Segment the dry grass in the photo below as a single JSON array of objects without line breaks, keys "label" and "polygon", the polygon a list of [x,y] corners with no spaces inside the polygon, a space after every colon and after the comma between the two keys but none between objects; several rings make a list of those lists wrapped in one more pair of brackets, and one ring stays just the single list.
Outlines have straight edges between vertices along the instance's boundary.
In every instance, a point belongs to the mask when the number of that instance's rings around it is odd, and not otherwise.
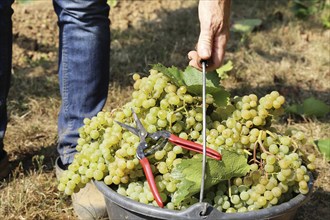
[{"label": "dry grass", "polygon": [[14,170],[12,175],[7,182],[1,183],[0,206],[0,215],[5,219],[58,219],[60,215],[62,219],[70,219],[73,215],[73,211],[70,205],[70,200],[59,193],[56,189],[56,182],[54,178],[54,174],[51,169],[47,171],[43,165],[43,156],[35,156],[31,159],[35,164],[35,169],[31,170],[25,170],[21,164]]},{"label": "dry grass", "polygon": [[[9,99],[10,119],[5,141],[5,148],[9,153],[13,172],[10,178],[0,184],[0,216],[4,219],[75,219],[70,199],[59,194],[56,188],[56,179],[54,173],[53,163],[56,156],[56,136],[57,117],[60,101],[56,71],[57,67],[57,35],[56,18],[49,1],[36,1],[32,4],[14,4],[14,30],[13,79]],[[277,90],[286,96],[288,103],[297,103],[310,96],[314,96],[330,104],[329,94],[330,90],[330,31],[324,29],[313,20],[301,22],[293,17],[285,1],[243,1],[235,0],[233,6],[233,19],[250,18],[260,18],[264,21],[262,27],[251,35],[242,43],[240,34],[232,33],[226,60],[233,60],[234,68],[224,85],[234,95],[253,93],[263,95],[272,90]],[[112,21],[111,70],[112,77],[106,111],[122,105],[129,99],[132,90],[130,76],[134,72],[147,74],[150,64],[159,62],[168,66],[173,65],[183,68],[187,65],[186,53],[194,47],[198,34],[196,1],[160,0],[147,5],[142,1],[120,1],[119,5],[112,9],[110,17]],[[300,209],[296,219],[327,219],[330,215],[328,210],[330,202],[329,163],[325,162],[312,144],[307,144],[304,150],[316,153],[318,166],[316,174],[315,191],[311,201]],[[322,119],[310,119],[304,120],[298,117],[287,116],[282,118],[276,126],[282,132],[291,127],[304,131],[311,141],[316,139],[329,137],[330,131],[329,116]]]}]

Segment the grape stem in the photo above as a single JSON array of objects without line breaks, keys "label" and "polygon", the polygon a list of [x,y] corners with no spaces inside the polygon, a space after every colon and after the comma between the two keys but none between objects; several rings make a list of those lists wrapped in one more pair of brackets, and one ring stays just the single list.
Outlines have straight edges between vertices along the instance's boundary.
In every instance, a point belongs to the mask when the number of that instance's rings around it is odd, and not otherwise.
[{"label": "grape stem", "polygon": [[270,154],[268,155],[273,155],[265,149],[262,143],[261,137],[262,135],[265,131],[260,131],[257,141],[259,144],[260,149],[265,153]]},{"label": "grape stem", "polygon": [[292,140],[292,145],[294,148],[293,152],[296,152],[299,148],[299,147],[296,141]]},{"label": "grape stem", "polygon": [[186,102],[184,101],[182,102],[184,103],[183,106],[175,110],[176,113],[178,110],[184,109],[185,110],[185,114],[188,115],[188,112],[186,108]]},{"label": "grape stem", "polygon": [[254,144],[253,153],[253,157],[250,161],[250,162],[253,161],[255,162],[253,163],[261,163],[257,160],[256,155],[257,143],[258,143],[257,140]]},{"label": "grape stem", "polygon": [[174,111],[173,112],[173,113],[178,112],[180,112],[183,108],[187,113],[187,109],[186,111],[185,105],[182,106],[178,108]]},{"label": "grape stem", "polygon": [[228,183],[228,194],[230,198],[232,197],[231,192],[231,182],[229,178]]},{"label": "grape stem", "polygon": [[252,153],[245,149],[244,148],[243,152],[246,153],[246,154],[251,156],[252,154]]},{"label": "grape stem", "polygon": [[261,138],[264,133],[265,132],[272,136],[273,136],[271,132],[264,131],[260,131],[259,136],[258,134],[258,138],[254,144],[253,155],[253,159],[251,160],[255,162],[253,163],[257,163],[262,164],[262,162],[258,161],[256,157],[257,144],[258,146],[259,144],[259,146],[262,151],[263,152],[270,155],[274,155],[273,154],[266,150],[264,146],[263,145],[262,140]]}]

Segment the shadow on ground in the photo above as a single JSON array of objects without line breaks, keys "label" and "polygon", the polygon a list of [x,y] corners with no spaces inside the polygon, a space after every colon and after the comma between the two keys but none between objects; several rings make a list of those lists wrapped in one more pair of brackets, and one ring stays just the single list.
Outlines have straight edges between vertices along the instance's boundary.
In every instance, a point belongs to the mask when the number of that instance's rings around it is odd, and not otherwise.
[{"label": "shadow on ground", "polygon": [[[176,66],[180,68],[185,68],[188,63],[186,55],[190,50],[194,48],[199,32],[197,14],[197,7],[174,10],[172,11],[157,11],[159,19],[153,22],[141,22],[138,27],[130,27],[126,30],[122,31],[112,29],[111,67],[110,71],[111,75],[111,83],[117,83],[124,87],[132,86],[129,75],[136,72],[147,74],[149,68],[148,64],[161,63],[167,66]],[[13,75],[13,86],[11,90],[15,90],[12,97],[18,98],[20,105],[28,103],[29,97],[49,97],[59,99],[58,84],[50,75],[42,75],[31,77],[30,78],[28,72],[36,67],[36,63],[33,63],[24,69],[17,70],[17,74]],[[282,22],[287,22],[278,13],[278,8],[285,7],[286,1],[248,1],[233,1],[233,18],[243,18],[253,15],[257,16],[262,13],[270,16],[274,16],[276,19],[266,23],[259,31],[265,31],[277,25],[282,25]],[[248,93],[252,91],[258,94],[265,94],[273,90],[277,90],[286,96],[296,99],[302,93],[307,93],[311,95],[321,95],[325,97],[329,97],[330,91],[322,91],[315,88],[305,91],[298,85],[291,85],[283,79],[274,77],[274,86],[253,88],[248,82],[242,82],[240,88],[235,88],[230,92],[234,95],[240,95]],[[32,159],[35,155],[44,155],[45,157],[43,169],[47,172],[51,172],[57,154],[55,145],[48,146],[36,146],[37,151],[33,152],[24,152],[11,163],[15,169],[21,162],[25,170],[29,170],[37,168]],[[323,207],[329,207],[329,193],[319,189],[313,195],[311,200],[298,211],[297,219],[305,219],[309,211],[315,214],[315,209],[319,210],[318,216],[325,216],[329,215],[328,211]],[[36,45],[35,41],[29,36],[22,36],[28,44],[24,46],[18,42],[19,46],[29,50],[45,52],[49,52],[46,45]],[[232,37],[228,46],[228,51],[233,53],[237,51],[242,47],[246,47],[249,43],[239,44],[240,36],[232,32]],[[256,52],[270,60],[274,61],[278,60],[282,57],[290,57],[294,59],[300,59],[289,53],[284,53],[271,55],[266,51],[260,50]],[[56,73],[57,60],[49,60],[40,65],[41,71],[53,68],[51,72]],[[237,81],[242,80],[237,75]],[[244,11],[242,7],[250,9]],[[241,62],[238,60],[233,60],[233,62]],[[274,8],[268,6],[274,4]],[[56,48],[50,48],[51,52]],[[13,42],[17,44],[17,39]],[[23,112],[27,109],[23,108]]]}]

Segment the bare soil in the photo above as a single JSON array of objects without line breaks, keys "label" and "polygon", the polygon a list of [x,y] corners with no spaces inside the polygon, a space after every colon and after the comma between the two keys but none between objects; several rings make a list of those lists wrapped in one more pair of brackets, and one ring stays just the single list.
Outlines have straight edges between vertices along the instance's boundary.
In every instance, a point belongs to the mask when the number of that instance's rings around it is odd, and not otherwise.
[{"label": "bare soil", "polygon": [[[55,174],[53,165],[56,157],[57,123],[57,116],[60,104],[57,74],[57,62],[58,38],[57,19],[50,1],[42,0],[33,0],[25,4],[14,3],[13,28],[14,35],[13,56],[13,77],[8,103],[10,118],[5,141],[5,148],[9,153],[11,165],[13,170],[10,178],[0,183],[0,215],[7,219],[76,219],[71,204],[71,200],[57,191]],[[239,33],[231,33],[231,38],[228,44],[225,61],[232,60],[235,66],[223,84],[234,95],[254,94],[263,95],[273,90],[277,90],[286,97],[288,104],[299,103],[312,95],[330,105],[330,31],[312,19],[301,21],[293,16],[286,1],[248,1],[239,0],[233,1],[232,14],[232,21],[245,18],[261,18],[263,25],[243,39]],[[111,47],[111,82],[109,86],[109,98],[105,109],[110,110],[124,104],[130,97],[132,89],[131,75],[136,72],[147,74],[151,64],[159,62],[167,66],[173,65],[184,69],[188,63],[187,52],[193,48],[197,40],[199,31],[196,0],[153,0],[137,1],[121,0],[110,12],[112,40]],[[295,219],[299,220],[320,219],[330,219],[330,166],[312,144],[307,144],[304,149],[317,155],[317,168],[314,173],[315,181],[311,199],[299,209]],[[330,137],[330,115],[323,118],[305,118],[289,115],[280,119],[276,127],[283,132],[290,127],[304,131],[311,141]]]}]

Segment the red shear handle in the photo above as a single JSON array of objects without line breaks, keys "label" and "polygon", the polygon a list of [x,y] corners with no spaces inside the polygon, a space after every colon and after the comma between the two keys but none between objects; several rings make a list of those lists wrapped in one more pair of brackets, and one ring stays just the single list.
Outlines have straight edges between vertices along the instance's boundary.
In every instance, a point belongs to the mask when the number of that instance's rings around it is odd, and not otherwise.
[{"label": "red shear handle", "polygon": [[150,164],[147,158],[145,157],[140,160],[140,163],[142,166],[146,177],[150,188],[153,195],[159,207],[163,208],[164,206],[161,198],[158,191],[150,165]]},{"label": "red shear handle", "polygon": [[[199,153],[203,153],[203,145],[199,144],[198,143],[183,139],[175,135],[171,134],[169,138],[169,141],[184,148],[188,150],[191,150]],[[222,159],[222,155],[218,152],[210,148],[206,148],[206,155],[212,158],[217,160],[221,160]]]}]

